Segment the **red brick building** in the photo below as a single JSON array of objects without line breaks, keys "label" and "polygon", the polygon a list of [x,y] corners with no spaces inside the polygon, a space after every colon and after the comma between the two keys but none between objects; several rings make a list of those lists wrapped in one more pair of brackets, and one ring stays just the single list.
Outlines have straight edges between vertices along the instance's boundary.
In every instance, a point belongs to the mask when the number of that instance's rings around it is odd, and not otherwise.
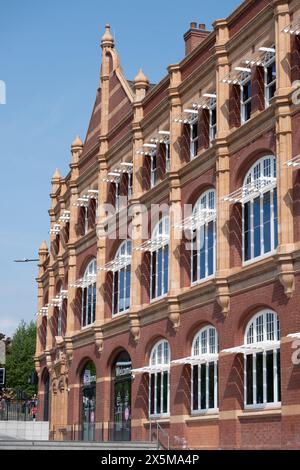
[{"label": "red brick building", "polygon": [[248,449],[300,448],[300,312],[300,219],[299,214],[300,110],[295,81],[300,80],[300,6],[297,0],[247,0],[227,18],[215,21],[212,32],[194,22],[185,36],[186,55],[180,63],[169,65],[168,73],[160,83],[152,86],[141,70],[132,83],[124,77],[108,24],[101,42],[102,62],[99,85],[84,145],[78,137],[72,144],[70,172],[63,178],[57,170],[52,178],[50,250],[44,241],[39,250],[38,300],[39,305],[36,366],[39,377],[39,419],[49,419],[52,439],[121,440],[147,440],[158,422],[167,434],[159,434],[164,446],[169,435],[171,448],[221,449],[236,448]]}]

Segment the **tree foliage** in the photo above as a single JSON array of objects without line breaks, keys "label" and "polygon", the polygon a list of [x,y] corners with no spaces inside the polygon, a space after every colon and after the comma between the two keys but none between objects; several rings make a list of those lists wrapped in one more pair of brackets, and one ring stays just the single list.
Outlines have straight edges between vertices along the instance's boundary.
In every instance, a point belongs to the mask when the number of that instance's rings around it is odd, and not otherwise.
[{"label": "tree foliage", "polygon": [[27,324],[22,320],[14,334],[12,340],[6,360],[6,388],[13,388],[15,391],[20,390],[26,393],[30,398],[36,391],[36,386],[31,383],[35,369],[33,357],[35,353],[36,337],[36,326],[34,322]]}]

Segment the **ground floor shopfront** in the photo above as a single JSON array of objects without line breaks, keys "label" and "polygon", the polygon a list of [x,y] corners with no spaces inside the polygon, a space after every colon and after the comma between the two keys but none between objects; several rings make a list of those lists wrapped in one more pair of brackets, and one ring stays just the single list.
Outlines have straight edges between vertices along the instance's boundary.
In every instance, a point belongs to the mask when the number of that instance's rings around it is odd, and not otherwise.
[{"label": "ground floor shopfront", "polygon": [[67,361],[65,357],[53,356],[53,361],[40,358],[40,419],[49,414],[52,439],[79,440],[122,440],[145,441],[156,438],[156,422],[161,426],[160,440],[164,446],[170,438],[170,448],[211,449],[248,448],[253,449],[300,448],[300,343],[296,336],[300,331],[300,280],[296,277],[296,288],[292,297],[288,300],[279,281],[257,285],[254,291],[248,290],[230,298],[230,313],[225,317],[213,301],[188,308],[188,302],[195,304],[195,299],[190,295],[180,316],[180,325],[177,331],[170,325],[165,299],[159,300],[151,322],[145,312],[145,323],[141,322],[140,338],[136,342],[128,333],[128,319],[126,315],[115,320],[105,335],[101,352],[95,343],[93,331],[85,330],[74,339],[71,358]]}]

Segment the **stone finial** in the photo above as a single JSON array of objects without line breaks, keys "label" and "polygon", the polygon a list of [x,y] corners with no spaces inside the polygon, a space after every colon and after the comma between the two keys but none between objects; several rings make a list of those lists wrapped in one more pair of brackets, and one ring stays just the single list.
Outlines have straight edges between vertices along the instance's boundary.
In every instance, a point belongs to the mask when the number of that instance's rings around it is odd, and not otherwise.
[{"label": "stone finial", "polygon": [[78,136],[76,136],[76,137],[72,143],[71,146],[72,151],[74,148],[74,150],[80,148],[84,147],[83,146],[83,143],[80,137]]},{"label": "stone finial", "polygon": [[103,37],[102,35],[101,46],[102,48],[106,47],[110,47],[113,48],[114,46],[114,39],[110,31],[110,26],[111,25],[107,24],[105,26],[105,31]]},{"label": "stone finial", "polygon": [[136,90],[137,89],[141,88],[148,89],[149,85],[149,81],[147,77],[145,75],[142,69],[140,69],[137,75],[134,80]]},{"label": "stone finial", "polygon": [[39,255],[42,255],[48,253],[48,247],[46,241],[42,241],[42,242],[39,248]]},{"label": "stone finial", "polygon": [[61,178],[61,176],[60,172],[58,168],[57,167],[52,177],[52,182],[59,182]]}]

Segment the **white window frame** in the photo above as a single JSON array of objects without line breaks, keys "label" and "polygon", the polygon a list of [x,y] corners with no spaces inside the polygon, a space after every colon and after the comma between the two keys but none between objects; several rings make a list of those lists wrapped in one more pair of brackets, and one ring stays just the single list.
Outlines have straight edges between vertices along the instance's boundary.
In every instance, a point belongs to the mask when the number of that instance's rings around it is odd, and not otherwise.
[{"label": "white window frame", "polygon": [[133,194],[133,173],[134,172],[130,171],[128,173],[128,191],[127,189],[128,194],[128,198],[131,198]]},{"label": "white window frame", "polygon": [[[276,209],[274,204],[275,198],[275,191],[277,191],[277,186],[271,189],[261,190],[259,197],[256,193],[243,202],[242,207],[242,239],[243,261],[244,265],[250,264],[275,253],[278,245],[278,202]],[[255,181],[261,177],[276,177],[276,158],[272,155],[263,157],[255,162],[247,174],[244,181],[244,187]],[[266,252],[265,253],[264,240],[264,195],[270,192],[270,242],[271,250]],[[254,207],[255,201],[260,197],[260,255],[256,256],[254,251],[255,247],[254,240]],[[245,234],[245,207],[248,203],[249,207],[250,213],[250,225],[249,230],[251,243],[250,246],[250,250],[251,250],[249,259],[246,259]],[[277,216],[277,235],[275,232],[275,213]],[[270,166],[264,164],[270,159]],[[265,168],[268,174],[266,174]],[[258,172],[258,167],[260,168]]]},{"label": "white window frame", "polygon": [[[81,328],[84,329],[91,326],[95,323],[96,315],[96,302],[97,290],[95,289],[96,285],[96,281],[90,280],[90,276],[95,275],[97,272],[96,260],[95,258],[90,261],[87,267],[84,274],[83,279],[86,283],[82,290],[82,301],[81,324]],[[88,323],[88,316],[89,304],[88,306],[89,294],[91,298],[91,321],[92,322]],[[86,293],[86,299],[83,298]],[[85,323],[84,320],[84,315],[85,317]]]},{"label": "white window frame", "polygon": [[[276,54],[272,53],[267,53],[266,56],[266,61],[264,64],[264,80],[265,100],[265,108],[269,107],[270,105],[270,101],[273,97],[275,95],[271,96],[270,95],[270,91],[272,87],[275,83],[276,86],[277,77],[276,64]],[[273,66],[274,63],[275,65],[275,79],[269,83],[267,83],[268,79],[268,69]],[[276,88],[275,86],[275,90],[276,92]]]},{"label": "white window frame", "polygon": [[[257,376],[256,372],[257,356],[258,353],[253,353],[249,352],[244,354],[244,409],[264,409],[277,407],[281,407],[281,401],[279,400],[278,377],[277,363],[278,350],[280,353],[280,347],[275,348],[266,349],[260,354],[263,354],[263,403],[257,403]],[[278,314],[270,309],[264,309],[252,317],[246,328],[244,340],[244,344],[250,344],[254,343],[258,346],[260,342],[269,341],[280,341],[280,326]],[[273,384],[274,402],[267,402],[267,370],[266,359],[268,351],[273,351]],[[252,374],[252,384],[253,404],[247,404],[247,356],[252,356],[253,371]],[[273,325],[273,335],[269,334],[267,325],[268,321],[268,315],[272,315],[274,320]]]},{"label": "white window frame", "polygon": [[[151,252],[150,275],[150,298],[151,302],[159,299],[168,295],[169,287],[169,261],[170,257],[169,248],[169,243],[164,243],[163,246],[159,247]],[[152,233],[152,239],[157,239],[161,237],[169,237],[169,217],[167,216],[161,219],[157,224],[154,229]],[[161,285],[158,284],[158,276],[159,256],[161,256],[161,263],[162,267],[161,274]],[[167,275],[168,273],[167,286],[165,283],[165,271],[167,268]],[[165,254],[167,250],[168,256],[167,265],[165,265]],[[154,267],[154,253],[155,255],[155,270]],[[161,294],[157,294],[159,290],[161,290]],[[153,290],[155,291],[154,296],[152,296]],[[153,282],[155,282],[154,289],[153,286]]]},{"label": "white window frame", "polygon": [[[218,405],[218,362],[216,359],[215,361],[207,362],[203,364],[198,364],[192,365],[191,376],[191,414],[194,415],[212,413],[218,413],[219,410]],[[217,354],[219,350],[218,341],[218,336],[216,328],[211,325],[208,325],[200,330],[194,338],[192,346],[192,357],[195,357],[207,354]],[[214,406],[210,408],[209,405],[209,366],[214,363]],[[202,366],[206,367],[206,372],[205,395],[206,407],[201,409],[201,368]],[[193,409],[194,401],[194,368],[198,367],[198,409]],[[214,337],[212,342],[212,336]],[[213,335],[210,333],[213,332]]]},{"label": "white window frame", "polygon": [[[197,117],[190,122],[190,160],[192,160],[197,157],[199,149],[199,140],[198,119],[198,115],[197,113]],[[197,130],[196,137],[193,137],[193,129],[195,125]]]},{"label": "white window frame", "polygon": [[89,227],[88,224],[89,220],[88,219],[88,205],[85,205],[84,208],[84,234],[85,236],[88,232]]},{"label": "white window frame", "polygon": [[[120,246],[115,257],[115,260],[121,260],[123,257],[125,261],[123,266],[113,272],[113,278],[112,301],[112,316],[114,317],[125,314],[130,310],[131,290],[131,264],[132,246],[130,240],[126,240]],[[126,300],[126,295],[127,277],[129,276],[130,280],[129,303],[128,307],[120,311],[121,291],[121,285],[120,281],[121,277],[120,275],[122,271],[124,274],[123,298],[124,304]],[[119,275],[118,276],[117,304],[118,307],[115,313],[115,276]]]},{"label": "white window frame", "polygon": [[[212,98],[210,99],[209,112],[209,140],[210,146],[212,146],[216,138],[217,130],[217,102],[216,98]],[[215,124],[213,124],[213,116],[215,112]]]},{"label": "white window frame", "polygon": [[[250,112],[250,116],[246,120],[246,114],[249,102],[251,106],[252,98],[252,80],[251,73],[249,72],[244,72],[240,83],[240,95],[241,115],[241,123],[242,125],[249,121],[251,118],[251,110]],[[251,89],[251,94],[249,98],[244,101],[243,99],[244,89],[245,87],[250,85]]]},{"label": "white window frame", "polygon": [[114,182],[115,186],[115,209],[117,213],[120,209],[120,181],[116,181]]},{"label": "white window frame", "polygon": [[[196,231],[196,240],[192,239],[191,246],[191,285],[196,285],[202,282],[214,277],[216,270],[216,220],[206,222],[201,226],[192,232],[192,238]],[[216,198],[215,189],[209,189],[202,194],[196,203],[193,212],[193,217],[197,218],[196,216],[198,212],[202,209],[210,209],[214,210],[216,206]],[[213,239],[214,237],[213,246],[213,273],[208,275],[208,230],[209,226],[213,221],[214,230]],[[204,240],[205,246],[205,276],[203,277],[200,276],[201,269],[200,262],[201,257],[200,254],[201,244],[202,240],[201,239],[200,232],[203,228],[204,226],[206,235]],[[197,279],[193,281],[194,263],[194,251],[197,251]],[[196,243],[197,250],[194,250],[194,246]]]},{"label": "white window frame", "polygon": [[[149,419],[154,419],[166,417],[170,417],[170,370],[169,368],[171,359],[170,348],[169,344],[167,340],[159,340],[152,349],[150,357],[150,367],[153,366],[160,367],[163,369],[160,371],[149,373]],[[164,387],[163,382],[164,374],[167,374],[167,411],[161,411],[163,408],[163,397]],[[157,384],[159,374],[160,376],[160,386],[161,384],[160,397],[161,408],[160,412],[157,408]],[[154,376],[154,401],[153,406],[155,412],[151,413],[151,377]]]}]

